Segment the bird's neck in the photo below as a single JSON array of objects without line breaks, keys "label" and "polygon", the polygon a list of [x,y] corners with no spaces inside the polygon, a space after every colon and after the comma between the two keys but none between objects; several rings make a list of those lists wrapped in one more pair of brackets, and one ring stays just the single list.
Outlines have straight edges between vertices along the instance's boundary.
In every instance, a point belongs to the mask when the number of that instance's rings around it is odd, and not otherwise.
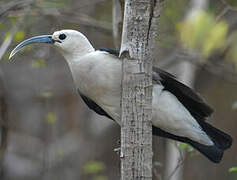
[{"label": "bird's neck", "polygon": [[78,48],[73,52],[75,53],[67,53],[63,52],[62,54],[66,60],[72,74],[73,79],[75,82],[75,75],[78,70],[78,64],[82,61],[80,60],[84,58],[83,57],[90,53],[94,52],[95,50],[91,44],[87,44],[86,46],[81,46],[83,47]]},{"label": "bird's neck", "polygon": [[63,52],[63,55],[65,59],[66,59],[69,64],[73,64],[72,63],[80,60],[81,58],[82,57],[87,54],[95,51],[95,50],[91,44],[87,44],[86,46],[78,47],[79,48],[75,47],[73,48],[75,48],[72,53]]}]

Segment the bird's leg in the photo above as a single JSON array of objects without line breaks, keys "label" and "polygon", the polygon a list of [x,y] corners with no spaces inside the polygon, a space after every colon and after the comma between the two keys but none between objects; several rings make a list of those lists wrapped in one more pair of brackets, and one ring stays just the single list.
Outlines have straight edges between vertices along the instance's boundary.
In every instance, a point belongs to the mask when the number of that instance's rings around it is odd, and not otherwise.
[{"label": "bird's leg", "polygon": [[114,153],[115,152],[118,154],[120,154],[121,147],[119,146],[121,146],[120,139],[116,141],[116,143],[119,147],[114,149]]},{"label": "bird's leg", "polygon": [[124,156],[124,155],[121,151],[121,144],[120,140],[117,140],[117,144],[119,147],[114,149],[114,153],[115,151],[119,156],[120,154],[120,158],[123,158]]}]

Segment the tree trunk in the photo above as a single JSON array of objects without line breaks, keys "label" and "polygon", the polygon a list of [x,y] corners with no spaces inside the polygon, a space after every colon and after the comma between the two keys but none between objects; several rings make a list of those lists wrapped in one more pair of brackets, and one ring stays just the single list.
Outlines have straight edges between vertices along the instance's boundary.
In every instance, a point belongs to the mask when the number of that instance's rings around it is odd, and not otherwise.
[{"label": "tree trunk", "polygon": [[121,180],[134,179],[142,179],[151,180],[152,178],[152,113],[152,49],[155,42],[157,31],[157,23],[159,15],[159,9],[160,3],[155,0],[146,1],[136,0],[126,0],[125,3],[124,20],[122,38],[122,43],[120,52],[120,56],[123,60],[122,90],[121,117]]}]

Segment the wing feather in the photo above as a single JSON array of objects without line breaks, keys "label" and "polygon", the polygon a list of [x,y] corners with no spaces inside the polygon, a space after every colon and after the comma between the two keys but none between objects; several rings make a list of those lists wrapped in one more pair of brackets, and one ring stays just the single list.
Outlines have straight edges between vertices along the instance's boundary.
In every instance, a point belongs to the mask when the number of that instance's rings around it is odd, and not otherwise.
[{"label": "wing feather", "polygon": [[213,109],[208,105],[206,104],[204,100],[200,95],[190,88],[177,80],[176,77],[169,73],[158,68],[154,67],[153,68],[153,81],[160,83],[164,86],[164,90],[166,90],[170,92],[175,95],[178,99],[194,117],[197,120],[204,120],[208,117],[213,113]]}]

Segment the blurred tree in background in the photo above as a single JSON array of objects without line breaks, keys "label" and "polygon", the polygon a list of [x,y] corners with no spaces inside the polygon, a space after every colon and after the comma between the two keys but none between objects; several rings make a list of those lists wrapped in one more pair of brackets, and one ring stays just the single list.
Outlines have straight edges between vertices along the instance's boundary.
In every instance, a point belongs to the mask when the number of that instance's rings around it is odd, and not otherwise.
[{"label": "blurred tree in background", "polygon": [[[0,0],[0,7],[0,130],[1,134],[0,139],[1,146],[0,153],[0,180],[29,179],[88,179],[97,180],[120,179],[120,159],[112,150],[117,146],[116,141],[120,138],[119,128],[115,123],[90,111],[82,101],[74,88],[71,75],[66,63],[61,55],[49,46],[36,45],[27,47],[11,61],[7,60],[10,52],[21,40],[37,35],[50,34],[59,29],[76,29],[85,34],[96,48],[107,47],[114,48],[113,35],[112,9],[113,3],[109,0]],[[191,0],[166,0],[161,14],[157,42],[156,53],[155,57],[159,57],[159,63],[154,62],[155,65],[173,72],[178,76],[181,71],[173,71],[175,65],[181,62],[188,62],[195,66],[196,77],[193,87],[204,96],[207,101],[216,111],[210,121],[214,125],[232,135],[234,143],[231,149],[226,152],[221,164],[216,165],[210,162],[184,144],[179,144],[178,148],[187,151],[183,164],[183,179],[226,179],[233,180],[237,179],[237,146],[235,142],[237,135],[236,129],[237,125],[237,25],[237,0],[211,0],[203,11],[194,15],[192,19],[186,18],[188,12],[192,11],[190,4]],[[166,164],[165,155],[166,151],[165,140],[153,137],[154,157],[154,179],[163,179]]]}]

